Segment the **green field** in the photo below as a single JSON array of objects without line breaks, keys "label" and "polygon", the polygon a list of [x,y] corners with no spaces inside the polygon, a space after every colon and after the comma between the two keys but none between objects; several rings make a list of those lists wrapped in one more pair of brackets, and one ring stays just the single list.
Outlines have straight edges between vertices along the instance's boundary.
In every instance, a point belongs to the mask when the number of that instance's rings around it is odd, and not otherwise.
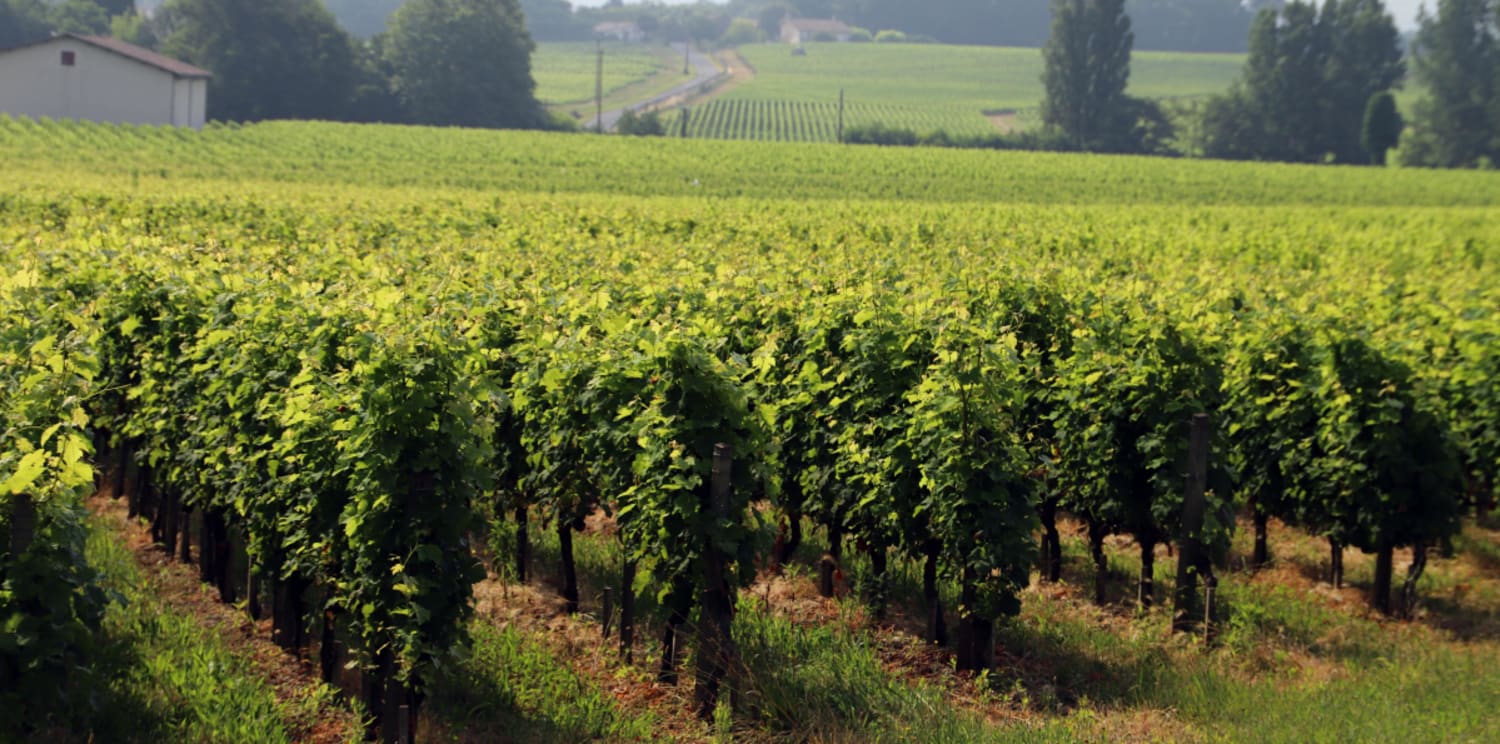
[{"label": "green field", "polygon": [[[537,85],[536,94],[538,100],[547,105],[569,105],[593,102],[596,88],[596,45],[590,42],[542,42],[532,56],[532,73]],[[610,42],[604,44],[604,65],[603,88],[607,99],[626,89],[647,87],[665,89],[678,82],[676,73],[680,71],[680,58],[664,47],[651,45]]]},{"label": "green field", "polygon": [[[78,507],[98,476],[134,471],[124,505],[143,514],[170,557],[177,527],[221,519],[230,536],[190,545],[199,570],[233,599],[251,561],[280,614],[346,641],[347,665],[396,696],[409,681],[425,684],[421,741],[586,740],[969,742],[1432,742],[1500,740],[1500,512],[1452,500],[1460,457],[1470,496],[1492,495],[1500,461],[1500,178],[1492,173],[1234,163],[1126,157],[664,139],[293,122],[178,129],[0,119],[0,511],[0,579],[0,614],[27,643],[0,644],[0,682],[35,673],[10,661],[46,643],[64,650],[34,665],[73,680],[77,664],[93,668],[150,740],[239,741],[288,717],[253,666],[227,662],[219,636],[268,635],[266,622],[219,630],[152,599],[153,575],[131,573],[131,555]],[[1184,482],[1185,418],[1201,412],[1214,424],[1213,464],[1234,463],[1205,497],[1240,528],[1221,545],[1215,639],[1168,634],[1177,554],[1099,516],[1095,551],[1089,496],[1117,500],[1166,533]],[[1437,522],[1454,529],[1434,543],[1411,618],[1388,617],[1366,606],[1377,563],[1353,541]],[[705,595],[728,586],[740,661],[734,697],[696,716],[693,665],[659,682],[665,648],[703,659]],[[37,718],[0,721],[0,739],[87,741],[96,717],[48,715],[50,688],[0,684],[0,702]],[[1062,500],[1060,583],[1037,572],[1038,506]],[[994,669],[959,672],[959,643],[993,620]],[[638,600],[632,660],[600,628],[627,595]],[[67,617],[78,596],[106,602],[90,564],[126,599],[100,621]],[[1271,508],[1269,566],[1251,570],[1250,511]],[[1267,451],[1312,463],[1268,487]],[[942,607],[954,632],[946,646],[924,641],[931,608]],[[1344,540],[1345,587],[1328,582],[1330,535]],[[1137,600],[1137,578],[1150,557],[1156,602]],[[1401,546],[1393,553],[1398,586],[1416,552]],[[117,650],[104,658],[82,640],[102,632]],[[1287,425],[1265,448],[1244,432]],[[1411,431],[1421,449],[1394,448]]]},{"label": "green field", "polygon": [[[777,132],[807,132],[812,141],[833,141],[826,134],[836,126],[836,110],[829,110],[844,90],[851,114],[846,122],[911,128],[922,134],[940,129],[952,134],[983,134],[995,130],[981,114],[988,111],[1015,111],[1035,108],[1043,97],[1041,52],[1034,49],[898,44],[808,44],[805,56],[793,56],[787,46],[779,44],[748,45],[737,50],[756,72],[755,78],[726,93],[721,100],[777,104],[738,112],[743,123],[726,129],[690,130],[693,135],[731,139],[786,139]],[[1187,98],[1223,92],[1239,73],[1244,55],[1138,52],[1133,55],[1130,93],[1147,98]],[[785,122],[787,106],[796,106],[799,116],[813,121]]]},{"label": "green field", "polygon": [[0,117],[0,153],[18,188],[45,183],[60,163],[77,173],[149,183],[208,180],[256,183],[358,184],[370,187],[561,193],[605,193],[626,196],[683,196],[966,203],[1208,206],[1487,207],[1495,203],[1500,184],[1488,173],[1343,167],[1315,168],[1269,163],[1226,164],[1199,160],[1020,152],[969,152],[861,147],[796,143],[773,147],[752,143],[649,138],[625,144],[611,138],[561,136],[543,133],[452,130],[437,138],[420,128],[269,122],[252,125],[211,125],[200,133],[165,128],[34,122]]}]

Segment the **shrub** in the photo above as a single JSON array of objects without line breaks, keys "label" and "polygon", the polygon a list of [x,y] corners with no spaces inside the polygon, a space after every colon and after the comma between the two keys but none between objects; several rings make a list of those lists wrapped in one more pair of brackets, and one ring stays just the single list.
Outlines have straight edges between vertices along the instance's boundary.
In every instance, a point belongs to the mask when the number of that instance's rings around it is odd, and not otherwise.
[{"label": "shrub", "polygon": [[658,113],[654,111],[639,114],[632,110],[627,110],[617,122],[616,129],[619,134],[639,136],[661,136],[665,134],[665,129]]}]

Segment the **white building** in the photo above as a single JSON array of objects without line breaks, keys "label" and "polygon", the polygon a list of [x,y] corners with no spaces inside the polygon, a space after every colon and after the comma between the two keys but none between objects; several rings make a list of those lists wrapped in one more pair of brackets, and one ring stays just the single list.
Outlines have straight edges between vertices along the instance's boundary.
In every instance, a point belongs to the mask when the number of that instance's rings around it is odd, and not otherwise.
[{"label": "white building", "polygon": [[204,126],[209,72],[126,42],[105,37],[65,34],[24,46],[0,51],[0,112],[15,116],[125,123],[184,126],[196,129]]},{"label": "white building", "polygon": [[852,28],[836,19],[823,19],[791,18],[784,19],[781,28],[781,40],[794,46],[821,40],[847,42],[851,39]]},{"label": "white building", "polygon": [[635,22],[613,21],[607,21],[596,24],[593,28],[593,32],[596,38],[603,39],[613,39],[624,42],[637,43],[643,42],[646,37],[645,33]]}]

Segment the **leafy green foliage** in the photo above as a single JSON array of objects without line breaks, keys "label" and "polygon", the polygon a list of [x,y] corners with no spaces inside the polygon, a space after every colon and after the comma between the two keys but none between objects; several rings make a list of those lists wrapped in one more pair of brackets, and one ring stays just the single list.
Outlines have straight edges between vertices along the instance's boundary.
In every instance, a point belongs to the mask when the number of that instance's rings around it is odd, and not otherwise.
[{"label": "leafy green foliage", "polygon": [[1311,522],[1339,541],[1371,552],[1393,546],[1437,543],[1458,533],[1462,487],[1456,454],[1443,422],[1419,405],[1410,369],[1382,354],[1357,335],[1347,333],[1325,341],[1319,358],[1317,454],[1309,465],[1309,477],[1320,486],[1320,504],[1326,511]]},{"label": "leafy green foliage", "polygon": [[[1187,423],[1193,415],[1219,409],[1221,367],[1211,347],[1183,321],[1174,322],[1145,298],[1126,303],[1102,298],[1081,304],[1084,327],[1074,332],[1073,354],[1058,362],[1053,419],[1059,446],[1060,485],[1066,495],[1062,506],[1089,521],[1091,528],[1103,534],[1126,532],[1149,545],[1178,535],[1188,443]],[[1223,509],[1215,507],[1230,496],[1221,489],[1212,493],[1202,538],[1205,544],[1225,544],[1232,524],[1219,517]]]},{"label": "leafy green foliage", "polygon": [[1316,162],[1328,160],[1350,163],[1369,162],[1361,138],[1364,109],[1372,96],[1400,85],[1406,69],[1395,23],[1379,0],[1345,0],[1317,5],[1300,2],[1261,11],[1251,28],[1250,54],[1240,81],[1228,94],[1211,101],[1205,114],[1203,151],[1208,157]]},{"label": "leafy green foliage", "polygon": [[394,75],[394,88],[415,122],[456,126],[510,128],[538,127],[546,122],[535,96],[530,57],[536,45],[526,30],[517,0],[407,0],[390,18],[385,50]]},{"label": "leafy green foliage", "polygon": [[958,312],[937,336],[935,358],[918,386],[908,395],[912,406],[908,435],[925,494],[916,511],[928,517],[933,535],[941,541],[948,572],[962,581],[974,605],[961,607],[959,614],[993,618],[1016,614],[1020,608],[1018,592],[1026,585],[1035,554],[1033,535],[1036,525],[1029,458],[1022,444],[1021,426],[1016,420],[1023,407],[1025,388],[1017,383],[1016,337],[1008,334],[994,337],[967,323],[966,313]]},{"label": "leafy green foliage", "polygon": [[1438,0],[1431,15],[1424,11],[1413,44],[1412,76],[1427,94],[1416,105],[1413,117],[1414,136],[1403,152],[1404,163],[1437,167],[1471,167],[1500,160],[1500,144],[1493,135],[1500,120],[1500,38],[1495,25],[1497,9],[1493,0]]},{"label": "leafy green foliage", "polygon": [[34,264],[19,266],[0,286],[0,372],[0,538],[0,700],[9,707],[21,705],[19,695],[24,689],[27,699],[55,706],[70,698],[70,679],[90,661],[94,638],[108,599],[84,553],[87,531],[81,498],[94,482],[89,456],[92,450],[86,401],[93,392],[97,372],[88,320],[77,313],[72,295],[45,285]]},{"label": "leafy green foliage", "polygon": [[1043,50],[1045,96],[1041,105],[1043,124],[1059,129],[1081,149],[1112,151],[1136,149],[1130,136],[1134,127],[1133,106],[1125,93],[1130,73],[1130,58],[1134,40],[1129,16],[1125,13],[1123,0],[1052,0],[1052,34]]},{"label": "leafy green foliage", "polygon": [[162,16],[157,22],[168,31],[161,42],[164,53],[211,71],[207,115],[214,120],[245,121],[282,118],[335,119],[342,116],[353,92],[355,60],[352,42],[323,5],[315,0],[270,0],[248,4],[231,0],[171,0],[158,11]]}]

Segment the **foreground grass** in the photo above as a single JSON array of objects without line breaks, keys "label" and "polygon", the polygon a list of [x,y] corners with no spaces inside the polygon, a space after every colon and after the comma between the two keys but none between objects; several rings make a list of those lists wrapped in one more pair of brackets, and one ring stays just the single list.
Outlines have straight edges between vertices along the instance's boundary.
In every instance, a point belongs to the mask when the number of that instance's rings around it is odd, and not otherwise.
[{"label": "foreground grass", "polygon": [[626,741],[654,741],[654,722],[649,715],[634,715],[622,710],[596,687],[569,668],[536,639],[518,629],[477,622],[471,626],[473,645],[465,660],[433,683],[431,712],[444,733],[431,732],[432,738],[459,741],[493,740],[496,732],[505,732],[503,740],[531,742]]},{"label": "foreground grass", "polygon": [[254,677],[244,663],[219,638],[192,618],[177,615],[166,608],[123,541],[100,519],[94,524],[88,546],[89,561],[104,572],[106,586],[120,595],[123,601],[113,606],[105,617],[107,690],[115,705],[106,707],[98,732],[135,741],[260,742],[292,741],[283,722],[296,714],[283,708],[268,685]]},{"label": "foreground grass", "polygon": [[197,618],[179,613],[165,601],[164,575],[155,575],[143,569],[123,540],[117,517],[103,515],[92,518],[85,559],[102,573],[102,585],[118,599],[108,608],[88,669],[79,669],[73,684],[77,694],[70,710],[55,712],[31,711],[35,717],[9,716],[0,726],[0,741],[221,742],[288,742],[308,739],[334,698],[326,688],[305,699],[283,700],[218,633]]},{"label": "foreground grass", "polygon": [[[1496,531],[1471,526],[1454,558],[1435,559],[1421,585],[1426,608],[1417,621],[1399,622],[1377,617],[1365,608],[1361,594],[1370,582],[1371,560],[1351,552],[1347,559],[1349,588],[1340,593],[1316,580],[1322,542],[1284,529],[1272,535],[1279,565],[1265,572],[1234,571],[1221,574],[1218,638],[1206,647],[1200,638],[1168,634],[1169,608],[1137,609],[1130,597],[1138,564],[1129,542],[1111,545],[1112,602],[1101,609],[1089,602],[1090,570],[1081,540],[1068,539],[1065,583],[1027,590],[1022,614],[999,629],[999,668],[983,678],[954,673],[948,653],[919,643],[919,567],[893,560],[890,618],[875,624],[854,595],[831,601],[814,597],[806,562],[821,551],[819,536],[812,534],[786,579],[764,580],[743,595],[734,630],[748,669],[735,719],[719,728],[744,741],[1115,741],[1416,742],[1500,740],[1500,721],[1493,717],[1494,690],[1500,689],[1500,640],[1492,633],[1500,595],[1490,567],[1498,544]],[[599,590],[617,576],[618,542],[612,537],[584,534],[575,540],[586,614],[597,612]],[[534,534],[543,582],[556,564],[555,537]],[[1169,603],[1174,561],[1158,557],[1158,597]],[[857,555],[846,561],[847,586],[856,587],[868,564]],[[649,631],[637,652],[639,668],[652,668],[656,661]],[[942,587],[951,614],[956,589]]]}]

